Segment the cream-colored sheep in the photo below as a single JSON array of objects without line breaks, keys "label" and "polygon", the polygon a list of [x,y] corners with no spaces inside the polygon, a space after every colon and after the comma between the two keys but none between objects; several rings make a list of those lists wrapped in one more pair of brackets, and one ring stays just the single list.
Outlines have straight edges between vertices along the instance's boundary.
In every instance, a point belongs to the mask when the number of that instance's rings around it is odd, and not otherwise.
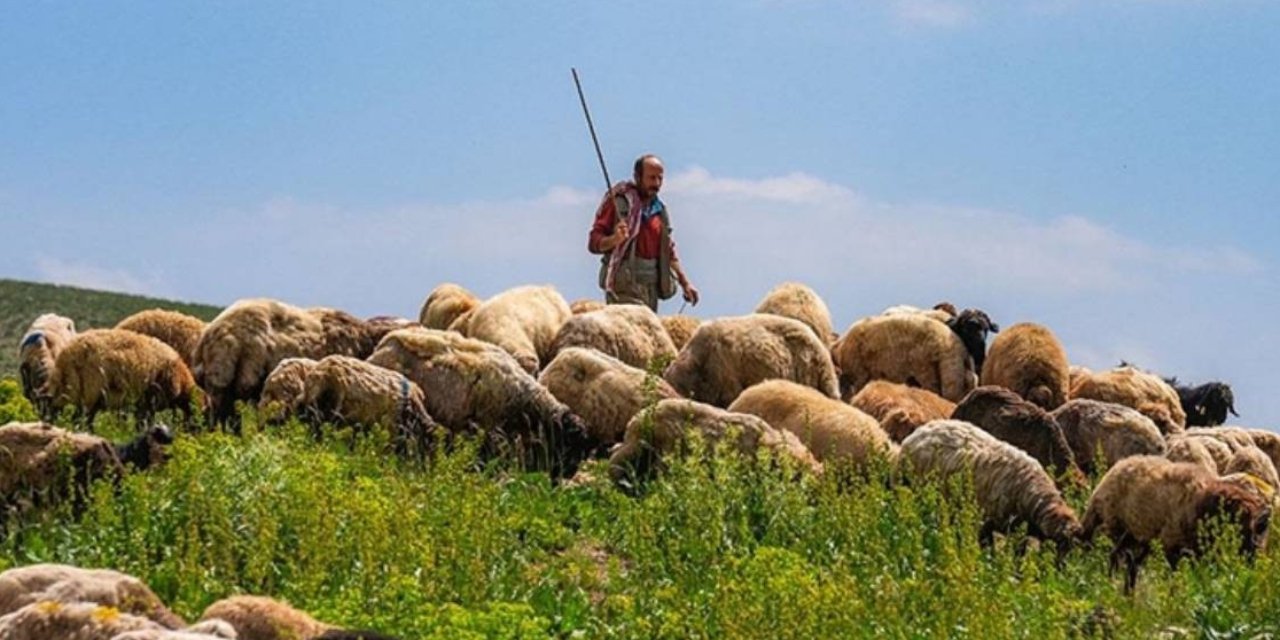
[{"label": "cream-colored sheep", "polygon": [[783,380],[770,380],[753,386],[744,391],[728,408],[730,412],[751,414],[760,417],[773,427],[794,434],[811,452],[817,461],[827,464],[840,459],[858,468],[865,468],[876,456],[892,461],[897,457],[898,447],[871,416],[849,405],[827,396],[810,387]]},{"label": "cream-colored sheep", "polygon": [[927,390],[881,380],[874,380],[863,387],[851,400],[850,404],[877,419],[893,441],[899,443],[918,427],[931,421],[949,418],[955,410],[956,404]]},{"label": "cream-colored sheep", "polygon": [[403,373],[425,391],[427,411],[437,421],[454,433],[479,433],[485,436],[486,454],[511,450],[527,465],[545,468],[549,465],[553,473],[571,473],[596,445],[589,437],[583,422],[524,370],[509,353],[492,344],[463,337],[455,332],[414,328],[392,332],[385,337],[368,361],[373,364]]},{"label": "cream-colored sheep", "polygon": [[268,423],[278,423],[300,412],[306,397],[305,383],[307,375],[315,366],[317,361],[309,358],[285,358],[278,363],[265,380],[258,404],[258,408],[262,418]]},{"label": "cream-colored sheep", "polygon": [[1232,455],[1242,449],[1255,446],[1253,438],[1249,431],[1240,427],[1220,426],[1216,427],[1194,427],[1186,431],[1185,435],[1212,439],[1225,445]]},{"label": "cream-colored sheep", "polygon": [[1261,449],[1252,446],[1237,450],[1227,464],[1221,475],[1226,476],[1231,474],[1244,473],[1254,476],[1267,484],[1273,492],[1280,488],[1280,476],[1271,460]]},{"label": "cream-colored sheep", "polygon": [[463,332],[467,337],[482,340],[501,347],[513,356],[525,371],[535,375],[542,364],[550,361],[553,343],[559,330],[573,316],[568,304],[552,286],[522,286],[502,292],[476,307],[467,318]]},{"label": "cream-colored sheep", "polygon": [[908,472],[919,478],[931,478],[945,482],[958,474],[972,474],[973,490],[984,518],[980,539],[989,544],[995,532],[1007,532],[1025,523],[1029,535],[1055,541],[1063,551],[1079,533],[1080,526],[1076,516],[1042,466],[1025,452],[992,436],[973,424],[955,420],[933,421],[917,429],[902,442],[901,459]]},{"label": "cream-colored sheep", "polygon": [[855,323],[832,347],[832,355],[839,370],[843,397],[850,398],[871,381],[879,379],[921,387],[937,394],[950,401],[957,402],[976,386],[977,378],[972,359],[963,341],[947,324],[922,314],[902,314],[864,318]]},{"label": "cream-colored sheep", "polygon": [[1085,473],[1093,473],[1098,469],[1095,463],[1100,455],[1105,466],[1102,470],[1108,469],[1121,459],[1136,455],[1165,455],[1165,440],[1151,420],[1135,410],[1125,406],[1091,400],[1070,400],[1051,413],[1061,429],[1079,466]]},{"label": "cream-colored sheep", "polygon": [[445,283],[438,286],[430,293],[424,302],[419,318],[421,325],[427,328],[443,330],[449,329],[451,324],[461,316],[479,306],[481,301],[473,293],[458,285],[450,283]]},{"label": "cream-colored sheep", "polygon": [[810,327],[824,344],[831,344],[838,336],[834,331],[829,310],[822,298],[811,287],[795,282],[787,282],[777,286],[768,293],[755,309],[754,313],[768,313],[798,320]]},{"label": "cream-colored sheep", "polygon": [[0,574],[0,615],[9,614],[29,605],[41,602],[56,602],[66,604],[83,602],[112,607],[124,613],[149,619],[168,629],[179,629],[186,624],[167,608],[157,595],[139,579],[116,571],[104,569],[90,569],[58,564],[35,564],[11,569]]},{"label": "cream-colored sheep", "polygon": [[1219,515],[1228,515],[1241,530],[1242,551],[1251,554],[1265,544],[1271,509],[1268,503],[1254,492],[1235,483],[1223,481],[1211,472],[1196,464],[1176,463],[1157,456],[1133,456],[1120,461],[1107,472],[1093,492],[1083,522],[1083,538],[1089,540],[1102,531],[1116,543],[1110,561],[1114,570],[1122,559],[1127,563],[1126,588],[1131,590],[1136,580],[1138,568],[1149,552],[1151,542],[1159,540],[1170,563],[1175,564],[1184,555],[1198,555],[1202,549],[1199,525]]},{"label": "cream-colored sheep", "polygon": [[1019,323],[1007,329],[995,338],[984,362],[980,377],[980,384],[1005,387],[1047,411],[1052,411],[1066,402],[1069,389],[1069,366],[1065,350],[1054,334],[1047,327],[1030,323]]},{"label": "cream-colored sheep", "polygon": [[19,343],[19,372],[24,395],[35,407],[42,416],[48,418],[52,408],[51,395],[47,386],[52,379],[57,356],[76,335],[74,320],[56,314],[48,313],[37,317],[30,326]]},{"label": "cream-colored sheep", "polygon": [[224,621],[218,620],[208,620],[179,631],[155,629],[131,631],[112,637],[111,640],[238,640],[238,635],[233,627]]},{"label": "cream-colored sheep", "polygon": [[414,445],[421,451],[426,449],[428,432],[436,426],[425,406],[425,395],[421,388],[404,374],[347,356],[327,356],[320,360],[307,372],[303,387],[302,411],[313,424],[330,423],[369,428],[379,426],[390,429],[392,440],[398,450],[404,452]]},{"label": "cream-colored sheep", "polygon": [[552,357],[569,347],[579,347],[590,348],[618,359],[631,366],[647,369],[652,365],[669,363],[676,355],[677,351],[659,317],[646,306],[626,304],[608,305],[600,310],[576,314],[563,325],[554,340],[551,351]]},{"label": "cream-colored sheep", "polygon": [[150,309],[133,314],[120,321],[114,328],[132,331],[153,337],[172,347],[182,358],[184,363],[191,366],[196,345],[206,325],[203,320],[183,313],[161,309]]},{"label": "cream-colored sheep", "polygon": [[903,304],[890,307],[884,310],[880,315],[887,316],[920,315],[932,318],[941,322],[945,323],[955,318],[958,314],[956,307],[948,302],[942,302],[929,309],[924,309],[910,305]]},{"label": "cream-colored sheep", "polygon": [[126,330],[107,329],[87,331],[78,335],[61,351],[56,362],[54,375],[49,386],[54,410],[58,411],[67,406],[74,406],[91,430],[98,412],[104,410],[120,411],[133,409],[143,422],[149,422],[155,412],[172,408],[189,415],[192,391],[196,387],[191,371],[173,348],[155,338]]},{"label": "cream-colored sheep", "polygon": [[766,380],[782,379],[809,386],[833,398],[838,397],[836,373],[826,346],[807,326],[796,320],[770,314],[752,314],[745,316],[718,319],[702,325],[664,373],[664,378],[684,396],[719,407],[726,407],[746,388]]},{"label": "cream-colored sheep", "polygon": [[675,315],[660,316],[661,321],[677,351],[682,350],[696,331],[704,323],[701,319],[687,315],[679,314]]},{"label": "cream-colored sheep", "polygon": [[643,481],[664,468],[663,457],[686,450],[689,436],[696,433],[702,438],[709,453],[722,440],[732,433],[737,437],[730,448],[746,456],[754,456],[759,449],[766,449],[781,458],[791,459],[798,467],[820,474],[822,466],[794,434],[773,427],[763,419],[751,414],[734,413],[692,400],[674,398],[664,400],[632,417],[628,424],[622,445],[615,449],[609,461],[611,479],[616,483],[634,483]]},{"label": "cream-colored sheep", "polygon": [[215,602],[204,611],[201,620],[223,620],[236,630],[238,640],[278,640],[313,639],[335,627],[319,621],[306,613],[275,599],[257,596],[238,595]]},{"label": "cream-colored sheep", "polygon": [[1073,399],[1090,399],[1119,404],[1135,409],[1151,418],[1163,435],[1182,432],[1185,428],[1186,416],[1176,391],[1167,383],[1157,376],[1129,366],[1123,366],[1115,369],[1079,376],[1072,384],[1069,395]]},{"label": "cream-colored sheep", "polygon": [[607,306],[604,302],[597,299],[577,299],[570,303],[571,312],[575,315],[597,311],[603,309]]},{"label": "cream-colored sheep", "polygon": [[0,640],[112,640],[122,634],[135,631],[156,630],[158,625],[146,618],[123,613],[110,606],[86,602],[65,603],[56,601],[39,601],[0,617]]},{"label": "cream-colored sheep", "polygon": [[569,347],[562,350],[543,371],[538,381],[575,414],[583,419],[592,438],[606,446],[622,441],[628,422],[645,406],[664,399],[680,397],[678,393],[662,379],[596,350],[577,347]]},{"label": "cream-colored sheep", "polygon": [[1195,463],[1212,472],[1216,475],[1221,473],[1226,467],[1234,453],[1231,447],[1219,439],[1200,434],[1184,434],[1172,435],[1166,439],[1166,458],[1174,462],[1182,462]]}]

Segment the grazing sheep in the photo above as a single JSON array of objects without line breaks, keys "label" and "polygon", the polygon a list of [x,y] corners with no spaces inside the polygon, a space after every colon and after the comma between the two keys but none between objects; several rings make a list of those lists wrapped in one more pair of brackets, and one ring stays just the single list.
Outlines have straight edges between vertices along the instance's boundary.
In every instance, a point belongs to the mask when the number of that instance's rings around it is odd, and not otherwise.
[{"label": "grazing sheep", "polygon": [[465,323],[464,336],[498,345],[512,355],[526,372],[535,375],[543,363],[550,361],[553,342],[561,327],[573,316],[568,304],[554,288],[549,286],[522,286],[502,292],[476,307]]},{"label": "grazing sheep", "polygon": [[774,428],[792,433],[812,452],[814,458],[825,465],[836,460],[846,461],[858,468],[865,468],[874,457],[883,457],[892,462],[897,456],[898,448],[872,417],[849,405],[827,396],[810,387],[785,380],[770,380],[755,385],[743,392],[728,408],[730,412],[751,414],[763,419]]},{"label": "grazing sheep", "polygon": [[983,386],[971,391],[957,406],[950,419],[967,422],[977,426],[998,439],[1014,446],[1029,454],[1046,468],[1051,468],[1083,485],[1084,478],[1076,464],[1076,458],[1061,428],[1052,415],[1036,405],[1025,400],[1016,393],[1003,387]]},{"label": "grazing sheep", "polygon": [[1186,434],[1177,434],[1167,439],[1167,447],[1165,457],[1172,462],[1185,462],[1197,464],[1216,475],[1221,473],[1229,463],[1234,453],[1231,447],[1219,439],[1204,435]]},{"label": "grazing sheep", "polygon": [[[665,381],[599,351],[577,347],[568,347],[561,351],[540,375],[538,382],[585,422],[588,432],[593,439],[606,446],[622,442],[629,420],[645,406],[663,399],[680,397],[678,393]],[[648,307],[636,307],[648,311]]]},{"label": "grazing sheep", "polygon": [[687,453],[688,436],[696,432],[703,438],[709,451],[730,433],[736,436],[732,449],[751,458],[761,449],[769,450],[778,456],[792,459],[800,467],[818,473],[822,467],[795,435],[790,432],[776,429],[755,415],[731,412],[687,399],[672,398],[664,400],[634,416],[627,425],[622,445],[615,449],[609,461],[609,475],[615,483],[636,485],[664,469],[663,458],[674,453]]},{"label": "grazing sheep", "polygon": [[57,356],[76,335],[75,323],[71,319],[51,313],[39,316],[30,326],[19,343],[19,373],[24,395],[33,405],[42,417],[50,418],[52,406],[48,385],[53,376]]},{"label": "grazing sheep", "polygon": [[314,364],[307,373],[303,385],[304,398],[301,405],[305,415],[317,429],[322,422],[367,428],[381,426],[392,429],[392,440],[398,452],[405,453],[415,446],[419,452],[425,451],[429,432],[436,426],[425,406],[425,394],[419,386],[403,374],[349,356],[327,356]]},{"label": "grazing sheep", "polygon": [[37,564],[10,569],[0,574],[0,615],[9,614],[29,605],[42,602],[54,602],[68,604],[83,602],[112,607],[124,613],[148,619],[168,629],[178,629],[186,624],[167,608],[156,594],[139,579],[116,571],[103,569],[89,569],[57,564]]},{"label": "grazing sheep", "polygon": [[1280,435],[1275,432],[1263,429],[1244,429],[1250,436],[1255,446],[1262,450],[1272,461],[1280,470]]},{"label": "grazing sheep", "polygon": [[928,310],[923,309],[910,305],[897,305],[886,309],[880,314],[886,316],[917,315],[923,315],[934,319],[940,322],[946,323],[955,318],[959,314],[956,308],[953,304],[944,301],[937,304],[932,308]]},{"label": "grazing sheep", "polygon": [[448,329],[459,317],[480,305],[481,301],[473,293],[458,285],[450,283],[446,283],[438,286],[430,293],[424,302],[419,318],[420,323],[424,328],[443,330]]},{"label": "grazing sheep", "polygon": [[301,411],[306,394],[305,384],[307,375],[315,366],[318,361],[308,358],[285,358],[279,362],[266,378],[259,399],[258,406],[262,419],[269,424],[281,423],[291,415],[296,415]]},{"label": "grazing sheep", "polygon": [[155,338],[125,330],[108,329],[88,331],[77,336],[59,353],[50,387],[54,412],[72,404],[91,431],[98,412],[105,409],[118,411],[130,409],[136,411],[141,423],[148,423],[156,411],[176,409],[189,416],[191,396],[195,383],[190,370],[173,348]]},{"label": "grazing sheep", "polygon": [[1176,378],[1169,378],[1164,381],[1175,390],[1186,417],[1186,427],[1202,426],[1209,427],[1221,425],[1226,422],[1228,413],[1239,418],[1234,406],[1234,395],[1231,386],[1222,382],[1212,382],[1193,387],[1180,384]]},{"label": "grazing sheep", "polygon": [[1020,449],[998,439],[974,425],[958,420],[939,420],[916,429],[902,444],[901,460],[915,477],[930,478],[945,482],[958,474],[972,474],[973,491],[983,515],[983,524],[979,536],[983,544],[990,544],[997,532],[1008,532],[1025,523],[1029,536],[1054,541],[1062,552],[1066,550],[1077,536],[1080,526],[1076,516],[1040,463]]},{"label": "grazing sheep", "polygon": [[1116,543],[1110,559],[1113,571],[1122,559],[1127,562],[1126,591],[1131,591],[1136,582],[1138,568],[1149,552],[1151,541],[1160,541],[1170,564],[1175,565],[1183,555],[1198,556],[1204,549],[1198,530],[1201,524],[1221,515],[1228,517],[1241,533],[1241,550],[1250,556],[1264,545],[1271,513],[1270,505],[1255,493],[1230,482],[1225,482],[1202,467],[1192,464],[1171,462],[1164,458],[1152,456],[1133,456],[1120,461],[1104,476],[1090,498],[1083,523],[1083,538],[1089,542],[1100,530]]},{"label": "grazing sheep", "polygon": [[289,640],[314,638],[334,628],[283,602],[274,599],[258,596],[238,595],[219,600],[204,610],[201,620],[222,620],[235,629],[238,640]]},{"label": "grazing sheep", "polygon": [[[179,631],[153,629],[127,632],[113,637],[111,640],[239,640],[235,629],[225,622],[220,620],[208,620]],[[366,640],[377,640],[371,637]]]},{"label": "grazing sheep", "polygon": [[877,419],[893,441],[899,443],[918,427],[931,421],[949,418],[955,409],[956,404],[927,390],[881,380],[873,380],[867,384],[850,400],[850,404]]},{"label": "grazing sheep", "polygon": [[221,313],[207,326],[196,348],[193,371],[197,382],[208,395],[213,419],[218,423],[232,422],[232,427],[239,428],[233,419],[236,400],[257,402],[267,376],[283,359],[299,357],[317,359],[330,355],[344,355],[360,358],[368,357],[380,337],[390,328],[383,323],[367,323],[343,312],[324,308],[304,309],[269,299],[249,299],[236,302]]},{"label": "grazing sheep", "polygon": [[[395,330],[422,326],[420,323],[406,318],[395,316],[381,315],[368,318],[364,322],[365,328],[372,339],[374,347],[387,333]],[[372,346],[369,351],[371,354]]]},{"label": "grazing sheep", "polygon": [[153,337],[172,347],[181,357],[184,363],[191,366],[195,348],[206,325],[203,320],[183,313],[161,309],[150,309],[133,314],[120,321],[114,328],[132,331]]},{"label": "grazing sheep", "polygon": [[838,397],[836,372],[825,344],[803,322],[770,314],[754,314],[745,316],[718,319],[702,325],[665,371],[664,378],[684,396],[723,408],[730,404],[745,389],[765,380],[782,379],[809,386],[833,398]]},{"label": "grazing sheep", "polygon": [[976,386],[977,378],[972,360],[963,341],[948,325],[922,314],[869,316],[853,324],[831,348],[836,367],[840,370],[840,386],[843,398],[850,398],[873,380],[884,380],[923,388],[955,403]]},{"label": "grazing sheep", "polygon": [[554,340],[551,350],[552,357],[569,347],[583,347],[593,349],[616,358],[633,367],[647,368],[656,361],[665,365],[676,356],[677,351],[659,317],[645,305],[617,304],[607,306],[599,310],[574,315],[561,327]]},{"label": "grazing sheep", "polygon": [[1186,417],[1176,392],[1159,377],[1130,366],[1123,366],[1115,369],[1079,376],[1072,384],[1070,395],[1071,399],[1084,398],[1119,404],[1135,409],[1152,419],[1163,435],[1179,433],[1185,429]]},{"label": "grazing sheep", "polygon": [[167,460],[165,449],[172,441],[172,434],[166,426],[155,426],[128,442],[116,444],[89,434],[72,432],[40,423],[10,423],[0,428],[0,494],[0,526],[10,511],[22,512],[26,509],[57,502],[64,497],[63,492],[70,490],[75,511],[80,509],[90,485],[96,480],[104,478],[118,480],[130,467],[142,471]]},{"label": "grazing sheep", "polygon": [[595,446],[581,420],[522,368],[509,353],[494,345],[464,337],[454,332],[414,328],[392,332],[385,337],[368,361],[372,364],[400,372],[426,391],[426,407],[429,415],[454,433],[481,433],[486,437],[484,454],[491,456],[511,449],[527,467],[548,468],[555,476],[571,476],[579,462],[589,455]]},{"label": "grazing sheep", "polygon": [[839,336],[834,332],[829,310],[826,304],[814,290],[805,285],[793,281],[779,285],[770,291],[755,309],[754,313],[768,313],[798,320],[809,326],[824,344],[831,344]]},{"label": "grazing sheep", "polygon": [[677,315],[660,316],[661,321],[677,351],[682,350],[696,331],[704,323],[701,319],[691,316],[679,314]]},{"label": "grazing sheep", "polygon": [[570,303],[570,310],[575,315],[601,310],[608,306],[604,302],[597,299],[579,299]]},{"label": "grazing sheep", "polygon": [[1273,492],[1280,488],[1280,477],[1273,462],[1262,450],[1256,447],[1247,447],[1236,451],[1220,474],[1223,476],[1240,473],[1247,473],[1266,483]]},{"label": "grazing sheep", "polygon": [[1233,454],[1240,449],[1255,446],[1253,437],[1248,430],[1238,427],[1218,426],[1220,427],[1194,427],[1185,431],[1186,435],[1200,436],[1214,439],[1226,445]]},{"label": "grazing sheep", "polygon": [[1105,467],[1101,470],[1108,469],[1121,459],[1137,455],[1165,455],[1165,441],[1155,424],[1148,418],[1135,410],[1125,406],[1091,400],[1080,399],[1067,402],[1051,413],[1064,435],[1078,466],[1085,472],[1091,474],[1099,470],[1095,463],[1100,452]]},{"label": "grazing sheep", "polygon": [[982,385],[993,385],[1007,388],[1047,411],[1052,411],[1066,402],[1069,388],[1069,365],[1064,348],[1049,329],[1037,324],[1019,323],[1007,329],[994,340],[981,370],[980,380]]},{"label": "grazing sheep", "polygon": [[0,640],[113,640],[123,634],[136,631],[163,630],[148,618],[123,613],[110,606],[87,602],[75,602],[41,601],[26,606],[0,617]]}]

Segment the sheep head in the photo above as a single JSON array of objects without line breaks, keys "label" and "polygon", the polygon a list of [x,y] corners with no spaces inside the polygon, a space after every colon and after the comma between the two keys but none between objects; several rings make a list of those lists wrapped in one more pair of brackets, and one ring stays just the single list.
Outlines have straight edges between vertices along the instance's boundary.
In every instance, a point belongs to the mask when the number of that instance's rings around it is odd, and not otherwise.
[{"label": "sheep head", "polygon": [[1220,517],[1240,528],[1240,551],[1251,558],[1265,545],[1272,509],[1269,503],[1258,494],[1236,484],[1219,480],[1210,485],[1196,503],[1196,522],[1201,523]]},{"label": "sheep head", "polygon": [[985,312],[975,309],[965,309],[946,323],[961,340],[973,361],[975,371],[981,371],[986,355],[986,340],[989,333],[999,333],[999,325],[993,322]]}]

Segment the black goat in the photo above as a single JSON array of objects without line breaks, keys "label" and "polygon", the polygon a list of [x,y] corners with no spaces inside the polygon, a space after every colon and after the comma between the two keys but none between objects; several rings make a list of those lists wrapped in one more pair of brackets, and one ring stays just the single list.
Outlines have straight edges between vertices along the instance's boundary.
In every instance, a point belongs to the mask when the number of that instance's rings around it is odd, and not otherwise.
[{"label": "black goat", "polygon": [[1217,426],[1226,423],[1228,413],[1239,418],[1234,405],[1234,396],[1231,387],[1226,383],[1215,381],[1193,387],[1180,384],[1176,378],[1169,378],[1164,380],[1176,390],[1187,417],[1186,425],[1190,427],[1195,426]]},{"label": "black goat", "polygon": [[989,333],[999,333],[999,325],[993,322],[985,312],[975,309],[965,309],[953,318],[947,321],[948,325],[956,335],[960,338],[973,361],[975,372],[981,372],[986,356],[986,340]]}]

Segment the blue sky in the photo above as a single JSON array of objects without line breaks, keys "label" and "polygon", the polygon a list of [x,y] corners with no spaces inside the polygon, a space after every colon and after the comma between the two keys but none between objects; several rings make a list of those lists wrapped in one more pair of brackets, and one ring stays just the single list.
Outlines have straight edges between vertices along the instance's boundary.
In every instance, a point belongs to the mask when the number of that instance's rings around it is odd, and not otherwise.
[{"label": "blue sky", "polygon": [[1280,44],[1280,3],[1263,0],[881,0],[873,2],[758,0],[744,2],[534,3],[5,3],[0,31],[0,218],[14,239],[0,255],[0,276],[128,290],[219,304],[258,294],[372,314],[412,315],[434,284],[455,280],[484,295],[526,282],[553,282],[571,298],[594,295],[595,261],[585,253],[585,232],[602,183],[568,72],[579,67],[615,179],[644,151],[657,151],[667,160],[668,200],[685,262],[706,296],[698,315],[744,314],[777,282],[795,278],[818,288],[841,326],[893,304],[943,300],[986,308],[999,322],[1038,321],[1058,331],[1074,361],[1098,368],[1123,358],[1188,379],[1226,378],[1236,386],[1243,424],[1279,427],[1280,279],[1272,246],[1280,236]]}]

